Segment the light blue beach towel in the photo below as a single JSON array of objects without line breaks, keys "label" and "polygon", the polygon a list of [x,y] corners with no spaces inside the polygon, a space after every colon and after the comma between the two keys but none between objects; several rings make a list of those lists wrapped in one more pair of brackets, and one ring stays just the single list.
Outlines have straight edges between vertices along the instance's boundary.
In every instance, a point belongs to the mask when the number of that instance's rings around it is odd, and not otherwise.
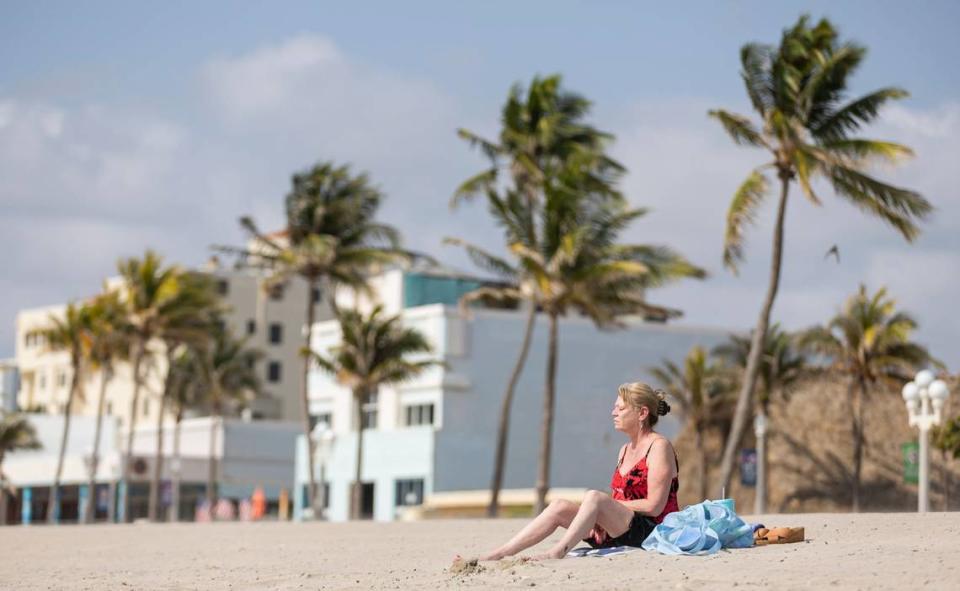
[{"label": "light blue beach towel", "polygon": [[602,548],[580,547],[571,550],[567,555],[568,558],[581,557],[606,557],[616,555],[625,554],[639,549],[639,548],[627,546],[616,546],[614,547]]},{"label": "light blue beach towel", "polygon": [[745,522],[735,513],[720,503],[705,501],[667,515],[664,519],[644,541],[642,545],[643,549],[654,551],[669,555],[703,555],[712,554],[723,548],[745,548],[753,545],[753,526]]}]

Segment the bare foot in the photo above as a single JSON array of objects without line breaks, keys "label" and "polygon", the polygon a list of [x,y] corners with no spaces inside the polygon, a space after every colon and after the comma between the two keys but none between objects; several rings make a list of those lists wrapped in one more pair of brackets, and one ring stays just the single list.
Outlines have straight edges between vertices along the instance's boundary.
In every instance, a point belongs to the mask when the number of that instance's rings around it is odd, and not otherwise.
[{"label": "bare foot", "polygon": [[566,555],[566,551],[562,549],[552,549],[546,553],[541,554],[533,556],[531,559],[535,561],[549,560],[556,559],[563,559]]},{"label": "bare foot", "polygon": [[479,559],[481,561],[497,561],[503,559],[508,555],[500,549],[494,551],[480,556]]}]

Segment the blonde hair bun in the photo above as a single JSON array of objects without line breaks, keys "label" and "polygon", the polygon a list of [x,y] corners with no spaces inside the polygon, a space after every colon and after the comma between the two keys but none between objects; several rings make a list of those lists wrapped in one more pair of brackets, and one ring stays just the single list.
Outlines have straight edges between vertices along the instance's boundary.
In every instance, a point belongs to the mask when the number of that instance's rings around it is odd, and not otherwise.
[{"label": "blonde hair bun", "polygon": [[660,416],[664,416],[670,412],[670,406],[666,401],[666,391],[659,389],[655,389],[643,382],[633,382],[620,385],[618,389],[618,394],[623,401],[638,410],[643,407],[649,408],[649,423],[651,427],[655,426]]}]

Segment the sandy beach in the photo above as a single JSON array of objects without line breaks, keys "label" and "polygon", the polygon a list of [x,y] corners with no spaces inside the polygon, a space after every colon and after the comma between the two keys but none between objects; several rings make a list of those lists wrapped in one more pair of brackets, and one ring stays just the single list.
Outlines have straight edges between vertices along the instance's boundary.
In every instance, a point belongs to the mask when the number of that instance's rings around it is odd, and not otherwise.
[{"label": "sandy beach", "polygon": [[819,589],[957,589],[960,582],[960,513],[898,514],[791,514],[760,518],[767,525],[805,526],[808,540],[801,543],[720,552],[708,557],[669,557],[642,551],[606,558],[581,558],[539,563],[482,563],[477,572],[454,573],[448,568],[455,554],[472,555],[501,541],[523,524],[521,520],[440,520],[416,522],[339,524],[245,523],[111,526],[9,527],[0,531],[0,588],[14,590],[68,590],[133,589],[188,590],[413,589],[585,588],[594,589],[730,589],[734,588]]}]

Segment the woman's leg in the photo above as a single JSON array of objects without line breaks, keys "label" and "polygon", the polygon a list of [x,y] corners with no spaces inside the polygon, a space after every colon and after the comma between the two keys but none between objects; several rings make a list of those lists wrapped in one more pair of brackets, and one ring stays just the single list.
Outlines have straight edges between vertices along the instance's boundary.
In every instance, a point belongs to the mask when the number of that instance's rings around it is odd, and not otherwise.
[{"label": "woman's leg", "polygon": [[544,555],[537,558],[562,558],[597,525],[603,528],[611,538],[624,534],[628,529],[634,514],[631,510],[608,495],[599,491],[588,491],[576,515],[567,528],[566,532],[559,542]]},{"label": "woman's leg", "polygon": [[489,554],[482,556],[480,560],[498,560],[504,557],[513,555],[538,543],[550,535],[559,527],[567,528],[578,513],[578,504],[568,501],[559,499],[551,502],[545,510],[528,524],[509,541]]}]

